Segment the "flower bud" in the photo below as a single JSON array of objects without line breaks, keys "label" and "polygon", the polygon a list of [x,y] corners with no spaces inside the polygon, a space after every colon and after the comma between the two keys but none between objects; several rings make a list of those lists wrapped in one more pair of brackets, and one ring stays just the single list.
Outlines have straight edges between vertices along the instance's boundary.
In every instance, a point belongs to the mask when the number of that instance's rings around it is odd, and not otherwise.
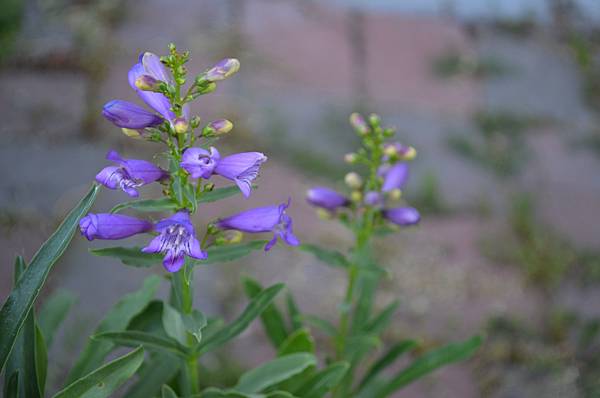
[{"label": "flower bud", "polygon": [[189,126],[187,122],[184,118],[176,118],[174,122],[173,126],[176,133],[179,134],[183,134],[187,132]]},{"label": "flower bud", "polygon": [[351,173],[346,174],[345,179],[344,177],[345,182],[350,188],[354,189],[358,189],[362,186],[363,182],[361,176],[358,174],[354,172],[349,172]]},{"label": "flower bud", "polygon": [[379,127],[380,123],[380,117],[376,114],[373,113],[369,115],[369,122],[373,128]]},{"label": "flower bud", "polygon": [[346,163],[351,164],[355,163],[357,160],[357,155],[354,153],[347,153],[346,155],[345,153],[344,159]]},{"label": "flower bud", "polygon": [[381,193],[374,191],[370,191],[365,194],[364,203],[369,206],[377,206],[383,204],[383,198],[381,194]]},{"label": "flower bud", "polygon": [[139,89],[143,91],[147,91],[158,92],[160,91],[160,87],[161,81],[156,79],[149,75],[140,75],[135,81],[135,86]]},{"label": "flower bud", "polygon": [[333,218],[333,214],[329,211],[325,209],[321,208],[320,208],[318,209],[317,210],[317,215],[320,219],[325,220],[329,220]]},{"label": "flower bud", "polygon": [[216,243],[220,245],[225,244],[232,244],[239,243],[241,242],[243,238],[243,234],[241,231],[233,230],[226,230],[222,232],[221,232],[219,236],[217,237],[216,242]]},{"label": "flower bud", "polygon": [[232,130],[233,124],[229,120],[225,119],[219,119],[214,121],[213,121],[206,126],[203,130],[203,135],[208,136],[225,134]]},{"label": "flower bud", "polygon": [[351,200],[354,202],[361,202],[362,200],[362,193],[359,191],[353,191],[351,194]]},{"label": "flower bud", "polygon": [[402,191],[399,189],[394,189],[388,192],[388,194],[390,199],[394,200],[398,200],[400,199],[402,195]]},{"label": "flower bud", "polygon": [[366,123],[364,119],[360,114],[355,112],[350,115],[350,123],[357,132],[362,135],[365,135],[369,133],[369,128]]},{"label": "flower bud", "polygon": [[211,82],[219,81],[229,77],[236,73],[240,67],[240,63],[238,59],[232,58],[227,58],[220,61],[214,66],[205,73],[204,79]]},{"label": "flower bud", "polygon": [[142,135],[140,131],[140,130],[124,128],[120,129],[122,130],[123,134],[131,138],[136,139],[142,139]]},{"label": "flower bud", "polygon": [[190,121],[190,126],[194,129],[198,127],[199,127],[201,119],[199,116],[193,116]]},{"label": "flower bud", "polygon": [[400,154],[399,155],[400,159],[403,160],[412,160],[416,157],[417,153],[416,149],[414,147],[410,146],[411,147],[408,147],[404,153]]},{"label": "flower bud", "polygon": [[215,184],[211,182],[210,182],[206,184],[205,184],[203,188],[204,193],[205,192],[209,192],[214,190]]}]

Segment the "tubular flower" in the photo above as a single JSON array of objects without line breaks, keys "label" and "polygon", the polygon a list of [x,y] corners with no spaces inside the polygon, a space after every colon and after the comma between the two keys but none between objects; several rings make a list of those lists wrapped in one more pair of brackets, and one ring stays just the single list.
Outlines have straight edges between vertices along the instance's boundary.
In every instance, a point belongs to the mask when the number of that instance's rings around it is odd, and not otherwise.
[{"label": "tubular flower", "polygon": [[408,179],[409,173],[409,166],[405,163],[397,163],[393,165],[385,168],[380,169],[380,173],[384,178],[382,189],[383,192],[389,192],[395,189],[401,189],[406,183]]},{"label": "tubular flower", "polygon": [[227,58],[220,61],[207,71],[205,75],[205,80],[212,82],[223,80],[229,77],[234,74],[238,71],[240,67],[240,61],[234,58]]},{"label": "tubular flower", "polygon": [[[171,84],[172,80],[167,70],[160,61],[160,57],[150,52],[145,52],[139,55],[139,62],[132,67],[128,74],[129,85],[135,90],[140,98],[149,106],[173,124],[176,117],[175,113],[171,109],[171,105],[167,97],[161,93],[157,92],[142,90],[136,82],[144,80],[149,81],[151,77],[153,82],[162,81]],[[189,121],[189,107],[184,105],[183,110],[184,118]]]},{"label": "tubular flower", "polygon": [[308,190],[306,198],[308,203],[312,205],[326,209],[330,211],[333,211],[339,207],[347,206],[350,202],[349,199],[340,194],[333,190],[325,187],[315,187]]},{"label": "tubular flower", "polygon": [[237,184],[243,194],[246,198],[250,196],[252,184],[252,181],[257,178],[259,170],[261,164],[265,162],[267,158],[263,153],[257,152],[245,152],[227,156],[219,160],[214,170],[214,173],[231,180]]},{"label": "tubular flower", "polygon": [[395,224],[402,226],[408,226],[417,224],[420,220],[420,216],[419,212],[415,209],[411,207],[399,207],[397,208],[387,209],[383,211],[383,216],[389,221]]},{"label": "tubular flower", "polygon": [[120,100],[112,100],[104,105],[102,113],[104,117],[117,126],[122,128],[135,129],[133,130],[142,129],[148,127],[153,127],[162,123],[163,119],[156,115],[133,103]]},{"label": "tubular flower", "polygon": [[150,222],[126,215],[114,214],[105,214],[103,213],[97,214],[90,213],[82,218],[79,223],[81,234],[89,241],[96,239],[111,240],[123,239],[134,235],[152,230],[153,226]]},{"label": "tubular flower", "polygon": [[167,173],[152,163],[144,160],[128,159],[123,159],[116,151],[112,150],[107,153],[106,159],[115,162],[119,166],[108,166],[101,170],[96,176],[96,181],[108,188],[113,190],[119,188],[132,197],[138,197],[140,193],[135,189],[141,186],[146,185],[166,177]]},{"label": "tubular flower", "polygon": [[141,251],[145,253],[164,253],[163,265],[168,272],[177,272],[184,264],[186,255],[196,259],[202,260],[207,258],[207,253],[201,249],[199,241],[195,238],[195,231],[190,219],[189,213],[185,211],[179,211],[172,216],[161,221],[155,225],[155,230],[160,233]]},{"label": "tubular flower", "polygon": [[289,206],[291,201],[289,198],[287,203],[283,203],[278,206],[274,205],[247,210],[232,216],[219,220],[216,224],[217,227],[227,230],[231,229],[249,233],[256,233],[271,232],[275,235],[265,246],[264,250],[268,251],[275,245],[278,237],[291,246],[296,246],[300,244],[292,229],[292,219],[286,214],[286,210]]},{"label": "tubular flower", "polygon": [[220,155],[216,148],[212,147],[211,146],[210,151],[200,148],[193,147],[194,148],[187,148],[183,154],[180,166],[190,174],[192,178],[210,178],[214,171],[220,159]]},{"label": "tubular flower", "polygon": [[364,198],[364,202],[366,205],[374,207],[383,205],[383,196],[378,192],[374,191],[370,191],[365,194]]}]

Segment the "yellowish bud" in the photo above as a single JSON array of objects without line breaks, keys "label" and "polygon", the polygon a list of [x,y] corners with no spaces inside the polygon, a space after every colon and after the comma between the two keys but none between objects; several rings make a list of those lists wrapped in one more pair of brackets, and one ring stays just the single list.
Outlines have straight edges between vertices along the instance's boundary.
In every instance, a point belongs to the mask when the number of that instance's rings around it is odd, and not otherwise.
[{"label": "yellowish bud", "polygon": [[402,191],[399,189],[392,189],[388,194],[391,200],[398,200],[400,199],[402,195]]},{"label": "yellowish bud", "polygon": [[350,188],[354,189],[358,189],[362,186],[363,182],[363,181],[360,175],[355,172],[351,172],[345,175],[345,182]]},{"label": "yellowish bud", "polygon": [[362,193],[359,191],[353,191],[351,194],[351,200],[354,202],[361,202],[362,200]]},{"label": "yellowish bud", "polygon": [[393,145],[388,145],[384,147],[384,154],[390,157],[393,157],[397,155],[398,153],[397,148]]},{"label": "yellowish bud", "polygon": [[345,162],[351,164],[355,163],[357,159],[357,155],[354,153],[346,153],[344,157]]},{"label": "yellowish bud", "polygon": [[317,210],[317,214],[319,218],[325,220],[329,220],[333,218],[332,213],[326,209],[318,208]]},{"label": "yellowish bud", "polygon": [[412,160],[416,157],[417,153],[416,149],[415,148],[411,146],[412,147],[409,147],[405,153],[400,156],[401,160]]},{"label": "yellowish bud", "polygon": [[131,138],[136,139],[142,139],[142,135],[141,134],[138,130],[125,128],[122,128],[122,130],[123,134]]},{"label": "yellowish bud", "polygon": [[183,134],[187,132],[189,126],[185,119],[181,118],[177,118],[174,123],[174,129],[177,134]]}]

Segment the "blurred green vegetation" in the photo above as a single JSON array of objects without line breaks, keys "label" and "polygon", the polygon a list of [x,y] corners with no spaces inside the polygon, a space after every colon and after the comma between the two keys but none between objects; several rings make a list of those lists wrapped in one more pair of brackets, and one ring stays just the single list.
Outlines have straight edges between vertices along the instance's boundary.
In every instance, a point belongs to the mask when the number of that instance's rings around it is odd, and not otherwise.
[{"label": "blurred green vegetation", "polygon": [[4,0],[0,6],[0,62],[4,61],[12,52],[14,49],[15,39],[20,29],[24,13],[25,4],[23,0]]},{"label": "blurred green vegetation", "polygon": [[528,157],[529,151],[526,143],[525,134],[529,129],[540,124],[540,120],[533,117],[515,114],[508,112],[477,112],[472,119],[476,130],[471,134],[455,134],[450,136],[447,141],[449,148],[462,157],[471,161],[500,177],[507,177],[516,175],[523,167]]},{"label": "blurred green vegetation", "polygon": [[447,214],[450,210],[442,195],[437,176],[432,172],[430,171],[425,173],[420,180],[420,184],[415,192],[407,195],[409,203],[418,208],[421,214],[436,215]]},{"label": "blurred green vegetation", "polygon": [[474,55],[463,54],[455,50],[451,50],[434,59],[432,69],[434,75],[443,78],[449,78],[457,76],[462,76],[480,78],[503,75],[509,72],[510,68],[503,62],[495,58],[485,57],[481,58]]}]

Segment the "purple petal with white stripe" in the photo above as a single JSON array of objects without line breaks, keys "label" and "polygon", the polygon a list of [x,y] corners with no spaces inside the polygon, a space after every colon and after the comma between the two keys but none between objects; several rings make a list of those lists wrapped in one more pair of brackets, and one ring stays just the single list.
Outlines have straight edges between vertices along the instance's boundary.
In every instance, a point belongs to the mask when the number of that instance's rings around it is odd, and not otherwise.
[{"label": "purple petal with white stripe", "polygon": [[267,158],[263,153],[257,152],[246,152],[227,156],[221,159],[214,170],[215,173],[233,181],[237,184],[243,194],[246,198],[250,196],[253,181],[257,178],[261,164],[265,162]]}]

